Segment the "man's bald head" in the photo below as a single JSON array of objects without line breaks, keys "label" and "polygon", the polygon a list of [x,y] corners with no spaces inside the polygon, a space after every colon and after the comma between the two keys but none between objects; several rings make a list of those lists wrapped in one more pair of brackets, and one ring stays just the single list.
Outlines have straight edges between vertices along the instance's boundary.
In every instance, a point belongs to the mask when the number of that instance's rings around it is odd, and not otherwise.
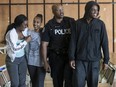
[{"label": "man's bald head", "polygon": [[57,7],[62,7],[62,5],[60,4],[53,4],[52,7],[52,11],[54,14],[54,10],[55,11],[59,8]]},{"label": "man's bald head", "polygon": [[63,18],[64,14],[63,8],[61,4],[54,4],[52,7],[52,11],[55,17],[58,18]]}]

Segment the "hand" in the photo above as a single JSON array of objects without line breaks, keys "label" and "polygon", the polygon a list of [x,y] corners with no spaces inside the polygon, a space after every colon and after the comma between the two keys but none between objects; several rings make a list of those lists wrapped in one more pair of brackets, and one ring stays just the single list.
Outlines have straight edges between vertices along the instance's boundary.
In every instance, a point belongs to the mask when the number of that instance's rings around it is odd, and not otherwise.
[{"label": "hand", "polygon": [[51,71],[50,65],[49,65],[47,61],[44,65],[44,68],[46,72],[50,73]]},{"label": "hand", "polygon": [[102,68],[103,66],[103,68],[101,69],[106,70],[108,69],[108,64],[103,64]]},{"label": "hand", "polygon": [[70,63],[71,68],[75,69],[75,61],[73,60],[71,60]]},{"label": "hand", "polygon": [[30,35],[26,37],[25,38],[26,42],[32,41],[31,40],[31,35]]}]

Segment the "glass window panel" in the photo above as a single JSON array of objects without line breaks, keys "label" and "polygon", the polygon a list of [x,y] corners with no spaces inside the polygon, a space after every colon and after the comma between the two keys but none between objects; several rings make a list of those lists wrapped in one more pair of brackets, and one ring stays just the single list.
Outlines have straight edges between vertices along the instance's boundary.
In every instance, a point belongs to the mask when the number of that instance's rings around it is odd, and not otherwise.
[{"label": "glass window panel", "polygon": [[84,16],[85,10],[85,4],[80,4],[80,13],[79,11],[80,15],[80,19],[81,18]]},{"label": "glass window panel", "polygon": [[50,5],[46,5],[45,8],[45,23],[49,22],[47,21],[50,20],[52,17],[53,19],[52,8],[52,4]]},{"label": "glass window panel", "polygon": [[114,9],[114,14],[115,12],[114,17],[114,33],[115,37],[114,38],[115,46],[114,50],[115,48],[115,54],[116,52],[116,15],[115,17],[116,13],[116,4],[113,6],[115,6]]},{"label": "glass window panel", "polygon": [[[43,5],[29,5],[28,10],[28,25],[30,29],[33,29],[33,18],[38,14],[42,14],[43,16],[44,17],[43,12]],[[44,23],[44,18],[43,17],[42,27]],[[40,9],[37,9],[38,8]],[[36,10],[35,11],[35,9],[36,9]],[[32,11],[33,11],[33,12],[32,13]]]},{"label": "glass window panel", "polygon": [[0,3],[9,3],[9,0],[0,0]]},{"label": "glass window panel", "polygon": [[26,0],[11,0],[11,3],[26,3]]},{"label": "glass window panel", "polygon": [[[108,4],[100,4],[100,19],[102,19],[105,23],[107,31],[109,42],[109,46],[110,52],[114,52],[112,51],[113,49],[112,50],[113,47],[112,45],[113,39],[112,35],[113,37],[112,32],[112,5]],[[108,15],[109,14],[111,15]]]},{"label": "glass window panel", "polygon": [[43,3],[43,0],[28,0],[28,3]]},{"label": "glass window panel", "polygon": [[97,0],[97,2],[112,2],[112,0]]},{"label": "glass window panel", "polygon": [[11,8],[11,23],[15,21],[14,20],[17,15],[22,14],[26,15],[26,5],[12,5]]},{"label": "glass window panel", "polygon": [[72,17],[76,19],[78,18],[78,5],[74,4],[65,4],[67,5],[63,5],[64,9],[64,15],[67,16]]},{"label": "glass window panel", "polygon": [[45,3],[61,3],[61,0],[45,0]]},{"label": "glass window panel", "polygon": [[96,1],[94,0],[80,0],[80,2],[85,2],[92,1]]},{"label": "glass window panel", "polygon": [[73,3],[74,2],[78,2],[78,0],[61,0],[64,2],[62,3],[67,2]]},{"label": "glass window panel", "polygon": [[9,6],[7,5],[1,5],[0,8],[0,41],[1,43],[4,39],[4,35],[6,31],[6,29],[9,24]]}]

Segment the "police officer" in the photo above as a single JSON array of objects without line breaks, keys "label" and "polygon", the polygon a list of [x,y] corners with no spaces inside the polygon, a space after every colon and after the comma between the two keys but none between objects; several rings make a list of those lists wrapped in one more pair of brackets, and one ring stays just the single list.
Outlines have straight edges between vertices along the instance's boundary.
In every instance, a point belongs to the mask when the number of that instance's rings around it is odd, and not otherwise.
[{"label": "police officer", "polygon": [[[59,4],[54,4],[52,7],[52,11],[54,15],[54,17],[50,20],[48,22],[45,26],[45,29],[43,30],[42,43],[42,54],[44,61],[44,66],[46,71],[49,72],[51,71],[51,76],[53,79],[53,83],[54,87],[63,87],[63,83],[65,80],[65,87],[72,87],[72,70],[69,65],[69,61],[67,51],[69,46],[69,42],[71,31],[71,27],[72,25],[70,24],[73,24],[74,20],[73,18],[65,17],[64,16],[63,7]],[[47,51],[48,46],[49,48],[49,53],[48,55],[49,59],[49,63],[48,65],[47,58],[48,49]]]}]

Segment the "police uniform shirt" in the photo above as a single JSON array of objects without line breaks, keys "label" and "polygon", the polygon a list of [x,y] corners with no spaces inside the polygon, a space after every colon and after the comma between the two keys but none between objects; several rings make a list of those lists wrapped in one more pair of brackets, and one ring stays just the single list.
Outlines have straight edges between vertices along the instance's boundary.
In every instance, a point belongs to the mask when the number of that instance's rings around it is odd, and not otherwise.
[{"label": "police uniform shirt", "polygon": [[55,18],[51,19],[45,26],[45,29],[43,30],[42,41],[50,42],[49,43],[49,47],[53,49],[57,49],[68,48],[69,44],[70,35],[71,33],[71,28],[70,30],[71,25],[74,20],[74,19],[66,17],[64,17],[61,23],[56,22]]}]

